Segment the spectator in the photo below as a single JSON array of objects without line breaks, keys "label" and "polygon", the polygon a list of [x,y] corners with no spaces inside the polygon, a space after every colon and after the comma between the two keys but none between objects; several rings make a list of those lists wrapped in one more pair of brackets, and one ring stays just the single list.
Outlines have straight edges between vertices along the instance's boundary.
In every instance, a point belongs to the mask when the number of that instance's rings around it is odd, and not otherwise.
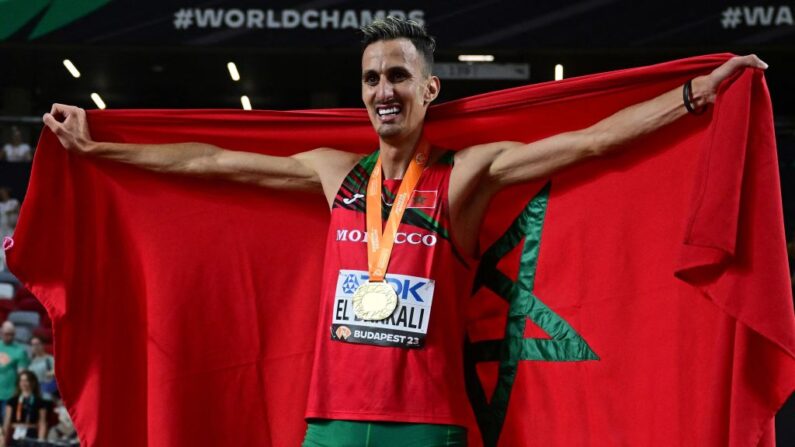
[{"label": "spectator", "polygon": [[[3,238],[12,234],[16,225],[19,208],[19,201],[11,196],[9,188],[4,187],[0,187],[0,243],[2,243]],[[0,249],[0,273],[6,269],[5,260],[5,254],[4,250]]]},{"label": "spectator", "polygon": [[47,415],[48,403],[41,396],[38,381],[35,374],[29,371],[23,371],[19,375],[16,387],[16,391],[12,398],[5,405],[5,414],[3,422],[3,435],[8,447],[20,446],[23,439],[30,438],[41,440],[45,440],[47,425]]},{"label": "spectator", "polygon": [[27,369],[36,375],[40,385],[42,397],[48,400],[53,400],[53,393],[57,390],[54,373],[54,360],[53,356],[45,352],[42,340],[39,337],[33,336],[30,341],[31,349],[30,363]]},{"label": "spectator", "polygon": [[26,143],[22,142],[22,138],[21,133],[18,127],[12,125],[11,130],[11,141],[4,146],[2,154],[6,161],[13,162],[28,162],[32,160],[32,154],[31,147]]},{"label": "spectator", "polygon": [[11,196],[11,190],[6,187],[0,187],[0,236],[11,235],[16,224],[16,217],[18,214],[20,204],[18,200]]},{"label": "spectator", "polygon": [[28,364],[28,356],[25,346],[14,341],[15,333],[15,327],[12,322],[6,321],[0,327],[0,331],[2,339],[0,342],[0,415],[4,415],[7,403],[15,393],[18,376],[18,374],[27,368]]},{"label": "spectator", "polygon": [[65,442],[77,439],[77,434],[72,421],[65,406],[56,393],[54,405],[54,411],[58,418],[58,423],[50,428],[47,437],[47,441]]}]

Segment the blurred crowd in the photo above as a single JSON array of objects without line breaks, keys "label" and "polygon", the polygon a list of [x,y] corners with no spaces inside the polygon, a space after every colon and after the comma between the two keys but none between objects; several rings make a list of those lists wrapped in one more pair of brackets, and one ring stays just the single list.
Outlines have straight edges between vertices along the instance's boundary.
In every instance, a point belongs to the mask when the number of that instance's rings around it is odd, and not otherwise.
[{"label": "blurred crowd", "polygon": [[[78,445],[76,432],[68,413],[60,397],[55,376],[55,360],[52,354],[52,324],[45,309],[31,293],[23,287],[9,271],[5,262],[4,250],[0,250],[0,323],[0,378],[0,447],[57,446],[71,446]],[[24,141],[23,133],[18,126],[2,127],[0,146],[0,163],[7,165],[3,173],[27,173],[34,154],[31,145]],[[0,184],[0,241],[14,234],[25,185],[13,182],[16,177],[25,178],[24,174],[6,177],[11,184]]]},{"label": "blurred crowd", "polygon": [[[19,212],[21,197],[20,193],[24,196],[24,173],[29,173],[30,164],[32,161],[34,149],[25,139],[24,135],[29,135],[35,130],[29,126],[23,128],[17,125],[0,125],[0,162],[4,168],[0,172],[0,211],[0,242],[13,233]],[[3,250],[0,250],[0,280],[4,280],[7,272]]]},{"label": "blurred crowd", "polygon": [[[7,271],[0,271],[0,321],[4,321],[0,328],[0,447],[26,447],[30,446],[47,447],[78,445],[76,433],[68,413],[61,400],[55,377],[55,360],[52,354],[52,323],[46,310],[38,300]],[[2,229],[4,234],[12,234],[16,217],[14,213],[7,221],[12,224]],[[17,201],[14,207],[5,207],[16,214],[19,205]]]},{"label": "blurred crowd", "polygon": [[[46,446],[77,445],[77,436],[72,422],[59,394],[55,374],[55,359],[52,354],[51,327],[41,327],[39,311],[21,310],[10,311],[7,319],[0,327],[0,420],[2,420],[2,436],[0,436],[0,446],[14,446],[21,447],[31,445]],[[13,299],[22,302],[28,297],[33,297],[25,291],[16,295]],[[47,326],[51,324],[47,318]]]}]

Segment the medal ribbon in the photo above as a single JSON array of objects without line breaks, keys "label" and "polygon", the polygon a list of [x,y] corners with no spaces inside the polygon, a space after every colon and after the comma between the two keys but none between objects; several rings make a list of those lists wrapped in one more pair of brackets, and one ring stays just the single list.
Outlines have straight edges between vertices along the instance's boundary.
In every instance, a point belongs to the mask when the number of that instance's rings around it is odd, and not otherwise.
[{"label": "medal ribbon", "polygon": [[366,201],[366,216],[369,278],[369,282],[383,282],[391,255],[396,234],[409,200],[427,163],[430,146],[425,140],[421,139],[404,176],[395,199],[386,224],[382,231],[381,197],[382,191],[382,174],[380,154],[369,180],[367,188]]}]

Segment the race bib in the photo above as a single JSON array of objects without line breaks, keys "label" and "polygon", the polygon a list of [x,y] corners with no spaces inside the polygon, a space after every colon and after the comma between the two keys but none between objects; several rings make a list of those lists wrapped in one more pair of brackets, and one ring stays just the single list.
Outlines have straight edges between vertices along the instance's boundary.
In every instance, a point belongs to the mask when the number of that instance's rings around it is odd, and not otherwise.
[{"label": "race bib", "polygon": [[333,310],[333,321],[331,327],[331,339],[342,342],[406,348],[421,348],[424,344],[431,312],[435,282],[431,279],[406,275],[390,274],[385,275],[385,281],[394,288],[398,297],[398,305],[392,315],[383,320],[373,321],[361,320],[353,313],[352,298],[357,288],[368,281],[367,271],[351,270],[340,270],[337,282]]}]

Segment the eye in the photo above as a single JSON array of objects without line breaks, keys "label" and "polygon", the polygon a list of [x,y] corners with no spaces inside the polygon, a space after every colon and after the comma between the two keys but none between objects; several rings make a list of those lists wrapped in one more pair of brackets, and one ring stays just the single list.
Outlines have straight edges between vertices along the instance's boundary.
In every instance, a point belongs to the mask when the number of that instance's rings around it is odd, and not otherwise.
[{"label": "eye", "polygon": [[370,86],[374,86],[378,84],[379,80],[378,76],[374,73],[367,73],[363,78],[364,83]]},{"label": "eye", "polygon": [[390,73],[390,81],[393,82],[399,82],[404,81],[409,78],[409,74],[406,72],[402,70],[396,70]]}]

